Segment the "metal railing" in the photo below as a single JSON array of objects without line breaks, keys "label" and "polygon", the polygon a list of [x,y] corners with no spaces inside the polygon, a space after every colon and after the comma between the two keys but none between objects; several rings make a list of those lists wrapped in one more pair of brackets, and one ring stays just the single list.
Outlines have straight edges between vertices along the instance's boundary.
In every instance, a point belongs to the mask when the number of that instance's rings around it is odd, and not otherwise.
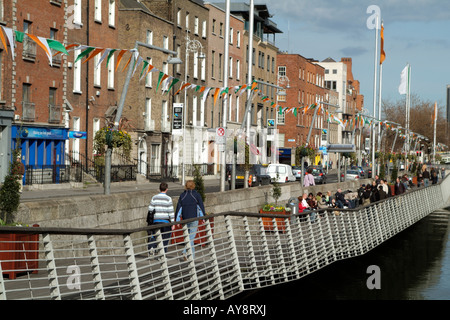
[{"label": "metal railing", "polygon": [[[330,209],[294,215],[269,215],[232,212],[205,216],[192,245],[188,225],[199,219],[183,220],[179,230],[163,232],[160,228],[154,226],[129,230],[110,230],[38,228],[0,228],[0,273],[4,272],[4,277],[0,277],[0,299],[62,299],[66,300],[115,299],[174,299],[178,300],[191,299],[213,300],[229,298],[246,290],[264,287],[299,279],[336,261],[364,254],[439,208],[445,203],[440,183],[353,210],[340,210]],[[155,249],[149,250],[147,232],[155,232]],[[16,239],[7,239],[7,233],[16,233]],[[448,188],[450,179],[443,181]],[[170,238],[169,243],[163,243],[166,237]],[[164,224],[168,228],[174,224]]]}]

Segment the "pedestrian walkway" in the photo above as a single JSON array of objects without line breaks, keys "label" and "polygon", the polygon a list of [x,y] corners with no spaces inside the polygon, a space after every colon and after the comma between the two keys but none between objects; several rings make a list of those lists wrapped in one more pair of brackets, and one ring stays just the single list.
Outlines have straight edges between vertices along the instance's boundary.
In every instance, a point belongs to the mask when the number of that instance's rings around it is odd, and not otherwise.
[{"label": "pedestrian walkway", "polygon": [[[104,189],[103,185],[99,183],[91,185],[84,185],[80,183],[76,185],[63,184],[40,185],[35,189],[31,189],[25,185],[21,198],[21,202],[26,202],[41,199],[47,199],[78,196],[103,195],[104,193]],[[149,193],[153,193],[159,192],[159,188],[160,182],[154,182],[145,181],[141,182],[127,182],[111,183],[110,194],[117,193],[143,191],[148,191]],[[180,181],[175,182],[167,182],[169,187],[169,195],[174,196],[178,196],[181,191],[184,190],[184,186],[182,186]],[[219,180],[214,178],[215,179],[205,179],[204,182],[205,187],[213,187],[220,188]]]}]

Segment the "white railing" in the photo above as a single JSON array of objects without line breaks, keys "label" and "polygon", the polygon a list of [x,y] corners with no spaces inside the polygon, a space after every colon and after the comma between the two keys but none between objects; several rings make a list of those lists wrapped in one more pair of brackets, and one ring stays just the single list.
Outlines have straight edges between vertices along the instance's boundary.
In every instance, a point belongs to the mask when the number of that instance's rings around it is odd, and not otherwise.
[{"label": "white railing", "polygon": [[[189,242],[188,220],[182,222],[182,230],[164,233],[154,227],[131,230],[93,230],[33,228],[0,228],[0,273],[4,272],[4,277],[0,277],[0,299],[138,299],[174,299],[178,300],[191,299],[211,300],[229,298],[248,289],[260,288],[299,279],[336,261],[364,254],[439,208],[444,202],[440,184],[409,192],[403,195],[353,210],[327,210],[293,216],[279,215],[266,215],[234,212],[207,216],[193,247]],[[156,231],[156,249],[149,252],[147,231]],[[20,239],[6,240],[7,234],[13,230]],[[171,238],[165,253],[163,239],[166,234]],[[24,238],[34,232],[37,238]],[[6,247],[7,243],[19,247]],[[8,258],[7,253],[15,253]],[[444,183],[450,182],[448,177]]]}]

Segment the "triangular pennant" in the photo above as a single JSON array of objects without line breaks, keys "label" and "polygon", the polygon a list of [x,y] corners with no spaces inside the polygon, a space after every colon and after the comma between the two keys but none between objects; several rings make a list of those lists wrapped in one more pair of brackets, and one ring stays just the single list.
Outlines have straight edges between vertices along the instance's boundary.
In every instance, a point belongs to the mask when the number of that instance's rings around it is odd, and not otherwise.
[{"label": "triangular pennant", "polygon": [[209,86],[208,88],[206,88],[202,95],[202,100],[204,104],[208,96],[209,92],[211,89]]},{"label": "triangular pennant", "polygon": [[163,80],[164,77],[168,75],[164,74],[161,70],[159,73],[159,76],[158,81],[156,89],[157,91],[160,85]]},{"label": "triangular pennant", "polygon": [[144,72],[147,68],[149,64],[149,62],[144,60],[143,63],[144,65],[141,71],[140,76],[140,80],[142,80],[142,78],[147,74],[144,74]]},{"label": "triangular pennant", "polygon": [[176,95],[180,94],[178,93],[180,92],[188,86],[190,85],[190,83],[186,83],[184,84],[180,87],[180,89],[174,94]]},{"label": "triangular pennant", "polygon": [[122,49],[119,53],[117,59],[117,61],[115,70],[116,72],[123,56],[128,50],[124,49]]},{"label": "triangular pennant", "polygon": [[15,40],[20,43],[23,43],[23,38],[24,40],[25,33],[20,31],[15,30],[14,33],[15,31]]},{"label": "triangular pennant", "polygon": [[3,32],[0,32],[0,37],[1,41],[3,44],[5,51],[8,53],[7,43],[6,42]]},{"label": "triangular pennant", "polygon": [[8,39],[10,46],[11,50],[11,54],[13,61],[15,57],[14,48],[14,41],[13,30],[9,28],[4,27],[2,26],[3,29]]},{"label": "triangular pennant", "polygon": [[88,47],[88,48],[81,52],[76,58],[74,62],[74,64],[76,63],[85,56],[86,56],[96,48],[93,47]]},{"label": "triangular pennant", "polygon": [[220,88],[216,88],[215,90],[214,97],[214,106],[216,105],[217,99],[219,95],[221,89]]},{"label": "triangular pennant", "polygon": [[58,53],[62,53],[68,55],[68,53],[66,49],[59,41],[51,39],[46,39],[48,46],[52,49],[58,52]]},{"label": "triangular pennant", "polygon": [[105,49],[104,53],[103,53],[98,62],[97,66],[95,68],[97,69],[103,61],[109,54],[111,50],[112,49]]},{"label": "triangular pennant", "polygon": [[45,52],[49,60],[50,64],[51,66],[52,64],[52,57],[50,48],[48,46],[46,39],[41,37],[32,35],[27,33],[27,37],[28,36],[40,46]]},{"label": "triangular pennant", "polygon": [[180,81],[180,79],[174,78],[170,86],[167,91],[167,95],[169,93],[174,85]]}]

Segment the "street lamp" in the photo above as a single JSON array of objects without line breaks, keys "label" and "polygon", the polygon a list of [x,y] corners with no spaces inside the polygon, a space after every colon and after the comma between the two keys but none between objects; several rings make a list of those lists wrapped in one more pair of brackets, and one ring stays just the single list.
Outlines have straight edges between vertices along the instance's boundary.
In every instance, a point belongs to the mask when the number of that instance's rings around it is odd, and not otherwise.
[{"label": "street lamp", "polygon": [[[139,54],[137,49],[139,45],[150,49],[157,50],[162,52],[177,57],[177,52],[145,43],[136,40],[134,49],[130,50],[131,54],[131,58],[127,72],[121,96],[118,105],[113,129],[115,132],[118,128],[123,110],[124,105],[130,81],[133,74],[134,69],[136,60]],[[111,173],[111,169],[112,147],[108,145],[105,157],[105,165],[104,188],[104,195],[110,195]]]},{"label": "street lamp", "polygon": [[[203,52],[203,47],[200,41],[193,39],[188,38],[190,37],[186,33],[185,54],[185,83],[187,83],[189,55],[190,52],[197,53],[200,49],[200,53],[197,57],[197,59],[205,59],[206,55]],[[187,94],[187,90],[184,90],[184,98],[182,126],[183,138],[183,154],[182,161],[183,159],[182,170],[182,185],[185,185],[185,179],[186,145],[185,140],[186,142],[186,134],[185,130],[186,124],[186,112]]]}]

